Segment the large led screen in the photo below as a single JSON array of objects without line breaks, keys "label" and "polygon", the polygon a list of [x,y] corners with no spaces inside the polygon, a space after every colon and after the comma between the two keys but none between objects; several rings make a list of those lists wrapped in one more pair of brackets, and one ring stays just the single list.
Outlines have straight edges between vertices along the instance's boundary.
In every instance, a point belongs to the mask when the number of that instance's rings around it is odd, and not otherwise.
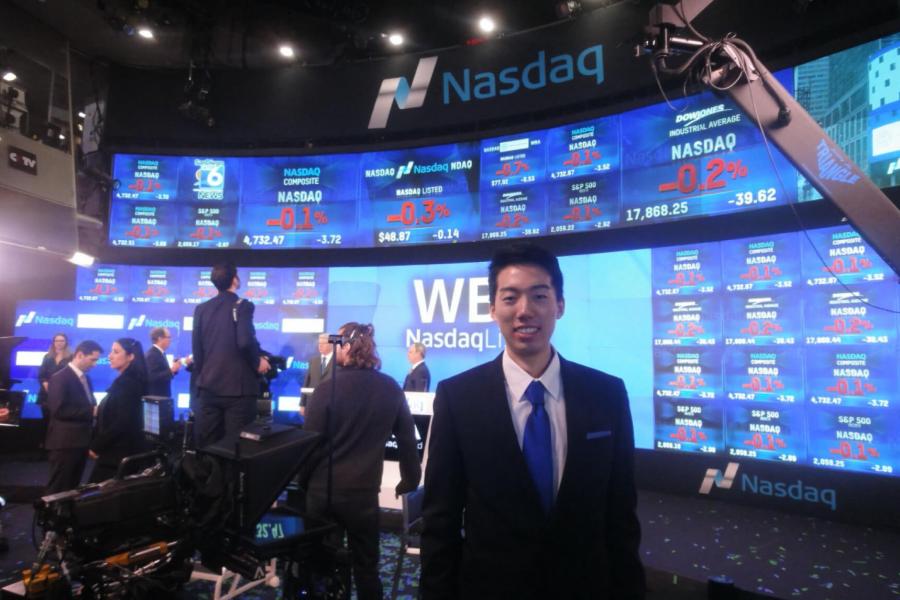
[{"label": "large led screen", "polygon": [[[552,340],[562,356],[623,377],[629,391],[637,445],[641,448],[682,453],[700,453],[893,475],[900,462],[900,405],[898,401],[898,279],[854,230],[842,227],[724,241],[622,252],[562,257],[566,306]],[[433,383],[492,358],[502,351],[504,341],[490,317],[485,263],[374,267],[241,269],[242,295],[256,303],[255,326],[264,349],[287,358],[287,368],[272,384],[275,406],[283,418],[297,414],[301,383],[320,332],[335,332],[344,321],[373,322],[384,371],[401,383],[408,369],[405,349],[415,341],[425,345]],[[15,334],[29,337],[16,351],[12,375],[22,380],[30,401],[26,415],[34,417],[37,368],[55,331],[67,332],[74,343],[90,337],[108,348],[116,337],[133,336],[148,343],[149,329],[164,325],[173,332],[172,358],[189,355],[193,308],[214,294],[207,267],[146,267],[103,265],[80,270],[72,301],[29,301],[19,304]],[[99,396],[115,375],[104,361],[91,374]],[[187,374],[180,373],[172,383],[180,408],[189,406]]]}]

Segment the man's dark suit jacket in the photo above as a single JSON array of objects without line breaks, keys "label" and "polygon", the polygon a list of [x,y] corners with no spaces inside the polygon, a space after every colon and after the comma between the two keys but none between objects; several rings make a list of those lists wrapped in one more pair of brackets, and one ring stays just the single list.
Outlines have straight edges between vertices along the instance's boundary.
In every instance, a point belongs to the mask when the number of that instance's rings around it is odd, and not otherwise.
[{"label": "man's dark suit jacket", "polygon": [[92,398],[88,397],[74,369],[66,367],[51,376],[47,401],[50,418],[45,441],[45,450],[82,449],[86,452],[91,440],[92,432],[94,403]]},{"label": "man's dark suit jacket", "polygon": [[[639,557],[640,529],[635,510],[636,493],[633,475],[633,432],[627,396],[622,380],[560,358],[560,372],[565,399],[568,443],[567,458],[555,503],[549,517],[543,511],[514,430],[505,388],[501,354],[497,359],[439,383],[436,394],[425,485],[421,591],[423,600],[439,598],[594,599],[639,599],[644,597],[644,576]],[[464,524],[465,539],[459,534]]]},{"label": "man's dark suit jacket", "polygon": [[[192,345],[194,369],[197,374],[197,389],[218,396],[256,396],[259,392],[259,383],[257,373],[260,357],[260,347],[256,337],[253,321],[254,304],[245,300],[238,303],[239,298],[235,293],[225,291],[196,307],[193,320]],[[233,313],[236,308],[237,314],[236,322]]]},{"label": "man's dark suit jacket", "polygon": [[147,366],[148,374],[147,395],[161,396],[171,398],[171,381],[174,377],[167,359],[163,352],[155,346],[151,346],[147,352],[145,357]]},{"label": "man's dark suit jacket", "polygon": [[430,385],[430,373],[426,364],[422,362],[413,369],[406,377],[403,386],[403,391],[424,392],[428,392]]},{"label": "man's dark suit jacket", "polygon": [[[304,377],[302,387],[307,388],[315,388],[323,381],[330,378],[333,372],[334,358],[333,352],[323,372],[321,366],[321,358],[322,356],[319,352],[309,357],[309,367]],[[311,395],[305,394],[301,394],[301,406],[306,406]]]}]

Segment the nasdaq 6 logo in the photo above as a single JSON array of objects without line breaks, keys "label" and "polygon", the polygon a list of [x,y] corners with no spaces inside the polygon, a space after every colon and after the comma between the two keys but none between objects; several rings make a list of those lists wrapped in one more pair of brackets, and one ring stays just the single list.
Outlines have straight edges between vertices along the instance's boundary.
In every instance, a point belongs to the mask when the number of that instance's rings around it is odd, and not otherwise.
[{"label": "nasdaq 6 logo", "polygon": [[198,200],[222,200],[224,197],[225,181],[225,163],[223,160],[194,158],[195,172],[193,190]]},{"label": "nasdaq 6 logo", "polygon": [[729,462],[724,473],[724,474],[718,469],[711,468],[707,469],[706,473],[699,489],[699,493],[704,494],[709,494],[713,486],[719,487],[725,489],[731,489],[737,474],[739,463]]},{"label": "nasdaq 6 logo", "polygon": [[425,101],[427,90],[432,78],[437,62],[437,57],[428,57],[419,59],[411,84],[405,77],[390,78],[383,80],[371,114],[368,129],[380,129],[386,127],[392,104],[396,101],[397,107],[402,110],[421,107]]}]

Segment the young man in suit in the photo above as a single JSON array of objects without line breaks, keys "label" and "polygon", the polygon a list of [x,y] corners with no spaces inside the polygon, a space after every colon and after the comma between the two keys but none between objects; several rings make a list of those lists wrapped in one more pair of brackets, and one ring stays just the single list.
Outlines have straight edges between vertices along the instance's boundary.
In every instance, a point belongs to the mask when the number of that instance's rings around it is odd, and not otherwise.
[{"label": "young man in suit", "polygon": [[152,329],[150,334],[152,345],[148,350],[145,357],[148,372],[147,395],[167,397],[171,398],[171,381],[181,368],[181,359],[176,359],[170,367],[165,351],[171,346],[171,335],[167,327],[157,327]]},{"label": "young man in suit", "polygon": [[50,471],[46,494],[52,494],[72,489],[79,485],[88,455],[96,403],[90,381],[86,375],[96,364],[102,351],[100,345],[93,341],[88,340],[80,343],[76,348],[71,362],[52,376],[49,381],[47,401],[49,420],[45,443],[48,456]]},{"label": "young man in suit", "polygon": [[[318,342],[317,353],[311,356],[308,361],[309,367],[306,372],[302,386],[304,388],[315,388],[323,381],[330,378],[334,368],[333,351],[333,347],[328,341],[329,337],[327,333],[321,333],[318,337]],[[301,416],[305,416],[305,411],[307,403],[311,394],[301,394],[300,409]]]},{"label": "young man in suit", "polygon": [[531,243],[498,250],[489,267],[490,310],[507,344],[503,353],[492,361],[438,383],[425,481],[421,598],[536,599],[542,598],[638,600],[644,598],[644,575],[638,552],[640,537],[633,472],[633,434],[627,394],[622,380],[591,368],[565,360],[550,343],[556,322],[564,313],[563,278],[556,257]]},{"label": "young man in suit", "polygon": [[256,416],[259,387],[258,375],[266,373],[271,366],[261,352],[253,324],[254,304],[238,297],[236,292],[241,287],[236,267],[228,262],[213,266],[210,278],[218,291],[217,296],[197,306],[194,313],[192,336],[193,361],[197,392],[196,436],[198,447],[203,447],[225,437],[236,436],[244,426],[252,422]]},{"label": "young man in suit", "polygon": [[403,387],[403,391],[424,392],[429,391],[430,385],[430,373],[425,361],[426,348],[423,344],[416,342],[411,345],[408,350],[407,355],[411,368],[404,381]]}]

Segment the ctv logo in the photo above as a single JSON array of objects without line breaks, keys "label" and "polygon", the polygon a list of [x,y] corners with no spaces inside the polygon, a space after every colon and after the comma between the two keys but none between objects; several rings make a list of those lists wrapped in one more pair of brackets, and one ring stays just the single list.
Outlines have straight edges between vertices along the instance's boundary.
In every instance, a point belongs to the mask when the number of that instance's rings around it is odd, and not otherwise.
[{"label": "ctv logo", "polygon": [[378,129],[386,127],[392,105],[395,99],[398,108],[402,110],[421,107],[424,103],[428,87],[431,81],[437,62],[437,57],[420,58],[412,82],[411,86],[405,77],[390,78],[383,80],[371,114],[368,129]]},{"label": "ctv logo", "polygon": [[704,494],[709,494],[713,486],[719,487],[725,489],[731,489],[737,474],[739,463],[730,462],[727,466],[724,474],[718,469],[707,469],[706,474],[700,486],[699,493]]}]

